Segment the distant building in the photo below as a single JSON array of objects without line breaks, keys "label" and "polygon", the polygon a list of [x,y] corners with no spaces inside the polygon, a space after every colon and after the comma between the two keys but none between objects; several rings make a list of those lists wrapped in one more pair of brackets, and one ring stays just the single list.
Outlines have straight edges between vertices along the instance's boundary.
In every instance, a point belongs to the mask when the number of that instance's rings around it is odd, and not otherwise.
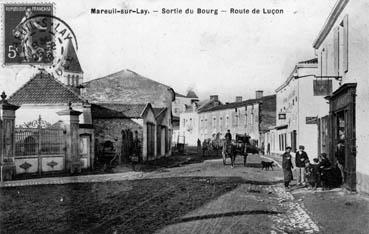
[{"label": "distant building", "polygon": [[190,90],[191,91],[188,91],[186,96],[178,93],[175,93],[175,99],[172,104],[172,112],[173,116],[172,119],[173,131],[172,144],[174,145],[179,142],[180,144],[183,139],[180,137],[179,130],[180,118],[180,114],[185,112],[189,109],[192,108],[193,104],[195,104],[199,102],[199,98],[198,97],[194,91]]},{"label": "distant building", "polygon": [[199,99],[195,92],[191,90],[189,90],[186,96],[178,93],[175,94],[175,99],[172,104],[172,110],[173,116],[175,116],[179,117],[180,114],[186,111],[186,109],[190,107],[193,103],[195,103],[199,101]]},{"label": "distant building", "polygon": [[83,82],[83,71],[79,62],[75,49],[71,40],[69,40],[66,47],[66,51],[61,59],[63,61],[60,66],[59,68],[60,72],[60,77],[57,77],[61,82],[75,90],[78,94],[79,93],[81,86]]},{"label": "distant building", "polygon": [[332,10],[323,27],[318,34],[313,46],[318,56],[319,74],[336,77],[341,81],[341,85],[333,88],[333,93],[327,99],[329,102],[328,133],[328,153],[330,158],[334,163],[336,160],[334,156],[337,149],[336,146],[339,141],[343,141],[345,146],[345,163],[344,167],[345,175],[345,187],[351,190],[357,190],[360,192],[369,193],[369,160],[368,156],[369,148],[369,133],[368,128],[369,110],[369,81],[368,77],[369,59],[368,53],[369,49],[369,26],[367,18],[367,13],[369,9],[368,1],[364,0],[338,0]]},{"label": "distant building", "polygon": [[184,143],[191,146],[197,146],[197,141],[200,137],[199,132],[199,113],[208,109],[223,104],[219,100],[217,95],[210,95],[210,99],[197,102],[193,102],[191,106],[187,106],[186,111],[180,114],[180,120],[178,138],[178,143]]},{"label": "distant building", "polygon": [[[212,138],[218,133],[222,139],[229,128],[234,139],[237,134],[247,134],[251,136],[254,141],[260,144],[264,141],[264,132],[270,127],[275,125],[275,95],[263,96],[263,91],[257,91],[254,99],[243,101],[241,97],[236,97],[236,102],[211,106],[206,107],[206,105],[200,107],[194,112],[185,113],[181,115],[181,125],[180,132],[186,136],[188,146],[189,145],[195,145],[198,139],[202,141],[205,139]],[[218,96],[212,96],[211,100],[217,100]]]}]

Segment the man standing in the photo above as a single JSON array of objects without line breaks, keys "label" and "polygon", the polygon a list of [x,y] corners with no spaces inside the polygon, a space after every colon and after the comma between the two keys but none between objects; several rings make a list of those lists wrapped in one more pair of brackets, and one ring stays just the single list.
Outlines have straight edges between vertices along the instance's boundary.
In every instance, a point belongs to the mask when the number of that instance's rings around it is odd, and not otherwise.
[{"label": "man standing", "polygon": [[335,156],[337,161],[337,165],[339,168],[341,172],[342,180],[342,185],[344,182],[344,174],[345,156],[345,150],[344,141],[342,140],[340,140],[337,145],[337,149],[335,153]]},{"label": "man standing", "polygon": [[229,129],[228,128],[226,135],[225,133],[225,138],[228,144],[229,141],[230,143],[232,139],[232,136]]},{"label": "man standing", "polygon": [[307,153],[303,150],[306,148],[302,145],[300,145],[299,148],[298,152],[296,154],[295,160],[295,164],[297,168],[297,174],[298,172],[297,179],[297,185],[305,185],[305,180],[304,176],[305,172],[305,162],[309,160],[308,157]]},{"label": "man standing", "polygon": [[282,156],[282,166],[284,177],[284,184],[286,189],[289,189],[289,184],[293,179],[292,169],[293,167],[291,159],[291,153],[290,155],[291,149],[292,148],[288,146],[287,148],[286,146],[286,151]]}]

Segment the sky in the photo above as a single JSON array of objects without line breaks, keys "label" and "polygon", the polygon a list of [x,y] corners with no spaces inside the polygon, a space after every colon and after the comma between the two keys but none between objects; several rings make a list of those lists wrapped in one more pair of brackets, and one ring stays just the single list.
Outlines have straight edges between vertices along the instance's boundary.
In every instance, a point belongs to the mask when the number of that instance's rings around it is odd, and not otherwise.
[{"label": "sky", "polygon": [[[232,1],[218,0],[201,1],[193,0],[143,0],[135,1],[109,0],[105,1],[87,0],[61,1],[55,0],[55,15],[64,20],[75,32],[79,46],[77,52],[84,74],[85,81],[97,78],[126,69],[132,70],[144,76],[170,86],[177,92],[184,94],[190,88],[195,90],[202,100],[210,95],[218,94],[221,101],[234,101],[235,96],[241,96],[245,99],[254,97],[256,90],[264,90],[264,94],[273,94],[275,89],[283,83],[297,62],[316,57],[312,45],[334,5],[337,0],[236,0]],[[0,66],[0,88],[11,94],[36,73],[35,69],[27,65],[6,66]],[[102,9],[120,8],[133,9],[149,9],[150,15],[98,15],[90,13],[91,8]],[[229,13],[230,8],[245,9],[283,9],[283,14],[249,14],[235,15]],[[195,9],[195,15],[180,14],[161,14],[162,8]],[[226,10],[226,13],[219,12],[215,15],[196,14],[196,8]],[[154,10],[160,11],[154,14]]]}]

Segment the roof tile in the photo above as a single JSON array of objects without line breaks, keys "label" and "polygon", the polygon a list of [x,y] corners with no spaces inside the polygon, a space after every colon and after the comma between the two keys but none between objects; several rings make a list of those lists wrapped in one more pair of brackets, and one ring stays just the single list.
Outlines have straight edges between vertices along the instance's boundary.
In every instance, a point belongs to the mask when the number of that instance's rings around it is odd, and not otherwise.
[{"label": "roof tile", "polygon": [[63,84],[51,75],[47,73],[40,72],[23,85],[23,86],[10,96],[9,102],[17,105],[28,104],[64,104],[69,102],[76,103],[81,103],[85,102],[85,99],[68,87]]}]

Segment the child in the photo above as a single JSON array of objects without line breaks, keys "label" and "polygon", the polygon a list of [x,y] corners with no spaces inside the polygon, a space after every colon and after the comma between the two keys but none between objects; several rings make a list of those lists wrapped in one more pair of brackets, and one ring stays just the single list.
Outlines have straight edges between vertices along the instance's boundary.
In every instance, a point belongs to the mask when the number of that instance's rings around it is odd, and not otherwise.
[{"label": "child", "polygon": [[314,158],[313,160],[313,164],[308,161],[306,161],[305,166],[306,173],[306,177],[308,181],[309,185],[309,189],[316,189],[318,185],[320,180],[319,171],[319,160],[318,158]]}]

